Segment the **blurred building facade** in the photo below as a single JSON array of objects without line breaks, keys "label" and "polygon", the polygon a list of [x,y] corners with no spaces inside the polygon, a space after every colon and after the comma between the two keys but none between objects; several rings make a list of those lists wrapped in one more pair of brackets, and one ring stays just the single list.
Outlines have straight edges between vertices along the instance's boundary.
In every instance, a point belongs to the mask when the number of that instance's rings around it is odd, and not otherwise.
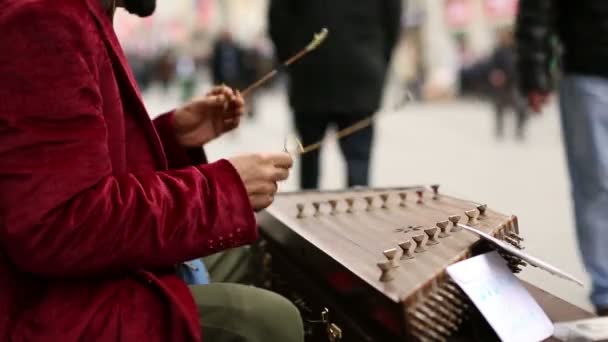
[{"label": "blurred building facade", "polygon": [[[404,0],[403,27],[403,37],[394,59],[394,79],[418,89],[421,95],[429,99],[449,97],[456,93],[458,72],[462,65],[470,60],[478,60],[489,54],[494,45],[497,29],[512,24],[516,14],[517,0]],[[266,33],[268,0],[174,0],[158,2],[158,11],[154,17],[142,20],[120,12],[117,16],[115,26],[128,54],[149,56],[169,51],[178,54],[189,53],[201,61],[209,57],[214,37],[222,30],[230,30],[236,40],[245,47],[262,46],[265,50],[269,49]]]}]

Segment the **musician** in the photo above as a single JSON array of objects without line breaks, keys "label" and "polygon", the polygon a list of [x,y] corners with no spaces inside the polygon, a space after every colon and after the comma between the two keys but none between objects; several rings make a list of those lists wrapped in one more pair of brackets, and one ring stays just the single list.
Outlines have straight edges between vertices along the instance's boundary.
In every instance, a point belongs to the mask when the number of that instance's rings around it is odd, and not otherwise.
[{"label": "musician", "polygon": [[201,317],[203,334],[208,341],[303,341],[302,323],[296,308],[282,297],[248,286],[214,284],[190,289],[176,274],[176,264],[254,242],[258,235],[253,212],[271,205],[279,181],[286,179],[293,160],[285,153],[243,155],[207,164],[201,146],[237,126],[245,106],[240,95],[227,87],[218,87],[202,97],[151,122],[112,27],[111,18],[117,5],[141,17],[153,14],[155,0],[103,1],[99,0],[0,0],[0,243],[0,341],[201,341]]},{"label": "musician", "polygon": [[608,315],[608,150],[606,146],[608,139],[608,66],[606,62],[608,55],[608,2],[592,0],[571,1],[567,0],[521,0],[518,19],[517,38],[521,87],[526,95],[533,110],[539,112],[554,88],[553,67],[558,56],[557,51],[552,43],[554,37],[558,37],[564,52],[563,57],[564,76],[560,83],[559,92],[563,130],[572,187],[579,244],[584,263],[591,276],[593,286],[591,299],[599,315]]}]

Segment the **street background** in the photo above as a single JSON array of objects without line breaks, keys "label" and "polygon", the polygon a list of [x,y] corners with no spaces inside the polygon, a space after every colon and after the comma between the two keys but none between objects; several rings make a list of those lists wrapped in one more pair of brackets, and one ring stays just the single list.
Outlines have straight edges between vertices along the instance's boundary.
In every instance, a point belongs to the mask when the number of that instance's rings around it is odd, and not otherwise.
[{"label": "street background", "polygon": [[[484,203],[503,213],[517,215],[527,251],[587,281],[577,249],[568,180],[556,102],[551,104],[543,114],[530,117],[525,139],[515,139],[513,116],[507,116],[507,129],[502,140],[495,137],[493,108],[485,96],[463,96],[458,84],[462,69],[470,70],[471,80],[484,80],[484,62],[496,44],[496,30],[512,24],[517,0],[410,0],[403,14],[402,38],[395,54],[386,96],[386,110],[377,121],[372,168],[372,186],[395,186],[441,184],[441,192]],[[202,94],[211,87],[209,64],[213,43],[221,31],[230,31],[239,47],[254,51],[272,65],[272,49],[266,35],[267,0],[159,0],[157,15],[144,21],[120,12],[116,19],[116,28],[141,86],[150,113],[155,116],[182,103],[184,95],[183,77],[191,71],[195,85],[191,94]],[[285,137],[293,133],[291,111],[287,104],[284,79],[260,91],[255,100],[255,116],[244,121],[240,128],[206,147],[209,158],[215,160],[246,152],[281,151]],[[582,288],[528,266],[521,276],[542,288],[584,308],[591,309],[587,299],[588,288]],[[322,154],[322,189],[340,189],[345,182],[344,164],[330,133]],[[415,93],[417,100],[396,113],[390,108],[408,90]],[[298,177],[297,164],[290,179],[280,186],[283,191],[296,190]]]}]

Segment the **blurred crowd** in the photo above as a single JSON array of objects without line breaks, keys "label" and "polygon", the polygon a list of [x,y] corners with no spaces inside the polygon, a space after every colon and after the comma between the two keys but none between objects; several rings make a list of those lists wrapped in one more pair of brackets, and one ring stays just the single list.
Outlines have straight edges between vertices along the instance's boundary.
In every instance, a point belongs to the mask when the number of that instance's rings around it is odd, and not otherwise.
[{"label": "blurred crowd", "polygon": [[[182,100],[186,100],[195,95],[195,91],[202,79],[208,80],[214,84],[223,84],[236,89],[242,89],[272,69],[274,64],[274,54],[269,42],[263,37],[249,46],[243,44],[235,40],[230,30],[223,30],[216,37],[210,52],[198,54],[186,49],[170,45],[150,53],[144,53],[136,51],[127,51],[127,56],[137,82],[141,90],[145,91],[155,84],[160,84],[165,91],[172,85],[179,84]],[[254,115],[254,106],[250,105],[249,115]],[[264,87],[272,87],[273,82],[268,82]]]}]

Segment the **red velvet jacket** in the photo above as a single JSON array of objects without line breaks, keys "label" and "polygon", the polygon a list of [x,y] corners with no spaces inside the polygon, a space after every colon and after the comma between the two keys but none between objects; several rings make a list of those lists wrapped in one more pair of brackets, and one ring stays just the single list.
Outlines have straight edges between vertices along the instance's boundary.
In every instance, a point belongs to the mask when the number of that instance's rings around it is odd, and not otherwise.
[{"label": "red velvet jacket", "polygon": [[0,341],[196,341],[200,339],[200,329],[196,309],[188,288],[174,273],[174,264],[254,241],[257,237],[254,216],[240,178],[229,162],[222,160],[212,164],[191,166],[186,153],[173,139],[170,114],[150,121],[111,25],[98,0],[0,0]]}]

